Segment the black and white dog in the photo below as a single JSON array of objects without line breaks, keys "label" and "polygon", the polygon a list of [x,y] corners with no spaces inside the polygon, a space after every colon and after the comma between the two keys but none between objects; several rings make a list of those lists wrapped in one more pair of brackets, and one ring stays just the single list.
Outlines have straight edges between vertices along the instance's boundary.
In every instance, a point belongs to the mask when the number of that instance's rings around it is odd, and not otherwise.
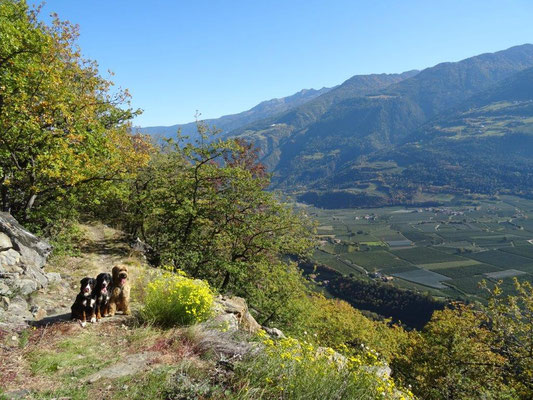
[{"label": "black and white dog", "polygon": [[96,281],[94,278],[86,277],[80,281],[81,287],[80,292],[77,296],[74,303],[71,307],[71,319],[75,319],[79,320],[82,326],[85,327],[87,321],[96,322],[95,312],[96,292],[95,293]]},{"label": "black and white dog", "polygon": [[111,286],[112,278],[109,273],[100,273],[96,279],[96,320],[99,321],[103,317],[109,316],[109,301],[111,296],[112,290]]}]

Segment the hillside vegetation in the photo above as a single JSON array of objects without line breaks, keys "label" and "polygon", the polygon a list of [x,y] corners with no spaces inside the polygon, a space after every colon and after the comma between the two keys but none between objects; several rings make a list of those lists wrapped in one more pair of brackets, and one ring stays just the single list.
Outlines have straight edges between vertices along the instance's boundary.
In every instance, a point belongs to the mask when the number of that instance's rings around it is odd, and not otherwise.
[{"label": "hillside vegetation", "polygon": [[[0,0],[0,197],[2,210],[11,213],[28,228],[50,239],[56,248],[48,267],[60,272],[68,284],[40,293],[67,311],[80,279],[108,269],[117,261],[132,266],[134,315],[110,319],[83,329],[75,321],[4,332],[0,336],[0,386],[7,396],[91,398],[196,399],[413,399],[530,399],[533,394],[532,318],[533,290],[529,283],[516,282],[516,296],[503,295],[498,285],[487,287],[488,304],[452,304],[434,313],[423,330],[409,330],[386,319],[370,319],[344,301],[323,297],[290,259],[305,259],[316,246],[315,223],[276,193],[267,190],[271,180],[254,147],[240,138],[224,138],[199,123],[197,141],[154,143],[147,136],[131,134],[131,119],[138,111],[129,108],[127,92],[114,91],[110,81],[102,78],[95,63],[82,58],[77,42],[77,28],[57,18],[49,25],[42,23],[24,1]],[[414,104],[384,93],[376,97],[348,99],[338,102],[368,106],[366,127],[375,126],[375,110],[410,107]],[[523,65],[513,61],[514,51],[498,56],[488,74],[495,79]],[[139,237],[144,243],[150,266],[139,255],[131,254],[126,243]],[[403,80],[406,76],[381,76],[362,79],[372,86]],[[218,313],[216,303],[227,311],[222,324],[206,325]],[[375,149],[394,140],[391,136],[370,146]],[[240,326],[246,317],[248,329],[235,329],[232,320]],[[227,306],[230,299],[239,303],[238,307]],[[359,140],[350,150],[363,148]]]}]

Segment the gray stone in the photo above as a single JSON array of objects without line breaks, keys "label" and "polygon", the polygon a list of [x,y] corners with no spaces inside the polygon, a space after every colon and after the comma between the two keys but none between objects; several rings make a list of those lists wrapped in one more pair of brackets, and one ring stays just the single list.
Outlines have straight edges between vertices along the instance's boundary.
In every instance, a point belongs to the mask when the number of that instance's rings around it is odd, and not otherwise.
[{"label": "gray stone", "polygon": [[229,313],[227,314],[222,314],[218,315],[211,319],[201,324],[203,327],[210,329],[215,329],[220,330],[224,332],[236,332],[239,328],[239,322],[237,316],[234,314]]},{"label": "gray stone", "polygon": [[216,314],[234,314],[237,318],[239,326],[239,329],[252,333],[259,331],[261,327],[249,312],[247,304],[243,298],[237,297],[232,297],[218,296],[215,300],[215,305],[214,309]]},{"label": "gray stone", "polygon": [[0,281],[0,296],[5,296],[11,294],[11,291],[8,285],[4,282]]},{"label": "gray stone", "polygon": [[8,213],[0,212],[0,231],[6,234],[10,239],[13,244],[13,248],[21,254],[23,264],[34,266],[37,268],[41,268],[45,265],[46,260],[52,249],[51,245],[47,242],[37,237],[25,229]]},{"label": "gray stone", "polygon": [[13,246],[11,241],[9,237],[4,233],[0,232],[0,251],[11,249]]},{"label": "gray stone", "polygon": [[103,369],[96,373],[91,375],[85,379],[86,382],[91,383],[95,383],[103,377],[107,379],[116,379],[127,376],[133,375],[146,369],[154,359],[158,357],[162,353],[151,351],[145,352],[126,356],[122,361]]},{"label": "gray stone", "polygon": [[18,319],[32,319],[33,317],[31,313],[29,312],[29,308],[27,302],[21,296],[17,296],[11,300],[7,310],[8,312]]},{"label": "gray stone", "polygon": [[19,263],[20,261],[21,256],[18,252],[13,249],[10,249],[0,252],[0,265],[1,265],[5,267],[9,266],[13,266]]},{"label": "gray stone", "polygon": [[0,308],[4,309],[2,310],[7,310],[9,307],[10,303],[10,299],[7,297],[2,296],[1,298],[0,296]]},{"label": "gray stone", "polygon": [[273,338],[277,339],[281,339],[286,338],[282,331],[276,328],[263,327],[263,328],[268,335]]},{"label": "gray stone", "polygon": [[13,391],[5,392],[4,395],[7,399],[13,400],[20,399],[24,399],[28,398],[31,394],[30,390],[24,389],[19,389]]},{"label": "gray stone", "polygon": [[56,272],[48,272],[50,273],[46,273],[46,278],[47,278],[49,283],[56,283],[61,281],[61,279],[62,279],[60,274]]},{"label": "gray stone", "polygon": [[26,296],[32,293],[37,290],[38,286],[36,282],[34,280],[28,279],[23,279],[19,281],[18,280],[16,287],[21,295]]},{"label": "gray stone", "polygon": [[26,266],[25,264],[24,275],[26,276],[31,279],[32,279],[38,283],[37,288],[38,286],[38,288],[47,286],[48,282],[48,280],[45,274],[42,270],[41,268],[36,268],[32,266]]}]

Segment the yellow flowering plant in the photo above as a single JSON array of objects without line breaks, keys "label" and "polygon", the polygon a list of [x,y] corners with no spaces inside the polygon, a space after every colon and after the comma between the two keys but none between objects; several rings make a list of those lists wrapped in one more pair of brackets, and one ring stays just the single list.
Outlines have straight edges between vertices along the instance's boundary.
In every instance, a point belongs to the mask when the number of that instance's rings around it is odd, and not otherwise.
[{"label": "yellow flowering plant", "polygon": [[396,387],[395,383],[386,371],[387,367],[376,352],[364,347],[359,353],[351,352],[351,355],[343,354],[329,347],[320,347],[310,342],[289,338],[274,341],[261,331],[258,336],[264,347],[263,354],[240,364],[236,371],[238,378],[240,389],[236,399],[352,399],[378,399],[415,400],[410,391]]},{"label": "yellow flowering plant", "polygon": [[147,284],[142,315],[148,320],[163,326],[188,325],[206,320],[211,314],[214,295],[209,285],[204,281],[190,278],[182,271],[178,271],[174,272],[167,270]]}]

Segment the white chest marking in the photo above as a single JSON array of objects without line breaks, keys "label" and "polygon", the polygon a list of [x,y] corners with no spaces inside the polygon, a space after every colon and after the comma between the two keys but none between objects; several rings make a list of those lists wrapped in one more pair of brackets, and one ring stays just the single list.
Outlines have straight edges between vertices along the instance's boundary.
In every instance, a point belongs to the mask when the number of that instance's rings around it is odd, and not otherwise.
[{"label": "white chest marking", "polygon": [[93,307],[95,302],[95,299],[91,299],[90,302],[90,307]]},{"label": "white chest marking", "polygon": [[86,306],[87,302],[87,300],[84,300],[82,303],[83,306]]}]

